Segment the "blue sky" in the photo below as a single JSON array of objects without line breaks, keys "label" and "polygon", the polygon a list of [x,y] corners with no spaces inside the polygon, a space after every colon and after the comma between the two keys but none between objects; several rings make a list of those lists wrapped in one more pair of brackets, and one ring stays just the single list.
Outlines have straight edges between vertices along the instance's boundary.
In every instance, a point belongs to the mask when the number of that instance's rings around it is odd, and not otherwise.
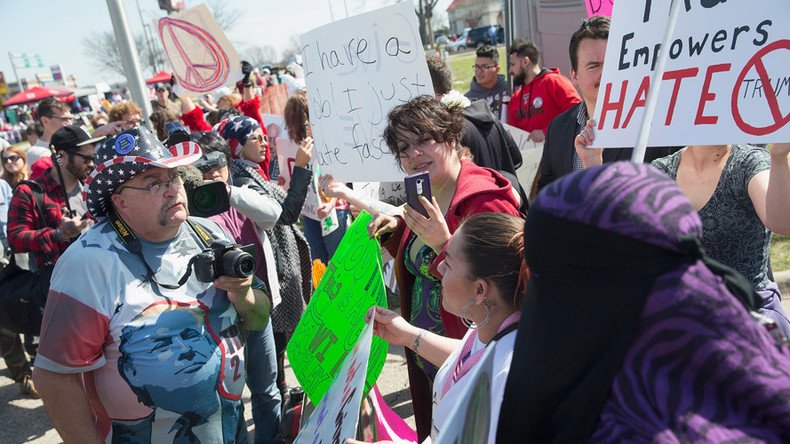
[{"label": "blue sky", "polygon": [[[81,87],[102,81],[110,82],[119,80],[118,76],[98,70],[84,52],[83,39],[94,32],[113,30],[105,0],[0,0],[0,40],[3,51],[0,55],[0,68],[9,84],[16,81],[7,52],[35,54],[41,54],[46,68],[37,70],[48,72],[51,64],[61,64],[65,75],[75,75]],[[286,47],[291,36],[300,34],[330,22],[330,3],[335,20],[344,18],[346,5],[351,16],[396,2],[396,0],[222,0],[223,4],[243,11],[243,16],[230,31],[225,30],[232,42],[241,42],[240,46],[256,46],[271,45],[279,52]],[[142,32],[142,24],[137,7],[138,1],[144,20],[149,24],[152,19],[163,16],[165,12],[158,9],[158,0],[124,0],[129,25],[133,33]],[[36,69],[18,69],[19,77],[34,77]],[[444,11],[452,0],[440,0],[435,11]],[[186,7],[196,6],[203,1],[185,0]]]}]

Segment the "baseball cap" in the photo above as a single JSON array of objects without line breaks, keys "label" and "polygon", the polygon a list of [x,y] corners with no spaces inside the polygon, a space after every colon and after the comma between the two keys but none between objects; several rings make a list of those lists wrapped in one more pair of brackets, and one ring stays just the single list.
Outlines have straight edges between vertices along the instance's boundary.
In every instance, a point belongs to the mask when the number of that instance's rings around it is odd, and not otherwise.
[{"label": "baseball cap", "polygon": [[84,128],[76,125],[72,125],[68,126],[62,127],[55,132],[51,138],[50,145],[55,151],[63,150],[70,151],[75,151],[83,146],[103,141],[106,137],[104,136],[92,138]]}]

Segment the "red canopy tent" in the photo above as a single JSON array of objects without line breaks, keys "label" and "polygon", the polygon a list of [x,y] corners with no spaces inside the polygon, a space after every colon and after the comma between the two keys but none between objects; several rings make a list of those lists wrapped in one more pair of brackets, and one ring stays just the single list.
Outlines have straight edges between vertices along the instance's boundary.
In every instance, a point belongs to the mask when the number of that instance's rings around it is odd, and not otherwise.
[{"label": "red canopy tent", "polygon": [[[57,88],[39,86],[35,86],[16,94],[2,104],[5,106],[17,105],[25,103],[38,101],[48,97],[59,97],[61,101],[69,102],[74,100],[72,92],[69,90]],[[68,99],[71,94],[71,100]]]},{"label": "red canopy tent", "polygon": [[172,77],[172,73],[165,71],[160,71],[150,78],[145,81],[146,84],[163,83],[171,82],[170,81]]}]

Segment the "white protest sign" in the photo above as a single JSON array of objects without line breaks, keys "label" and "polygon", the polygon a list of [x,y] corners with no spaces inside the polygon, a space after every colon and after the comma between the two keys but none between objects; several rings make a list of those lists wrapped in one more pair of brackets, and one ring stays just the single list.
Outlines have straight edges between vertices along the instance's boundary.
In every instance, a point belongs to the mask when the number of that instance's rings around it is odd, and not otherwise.
[{"label": "white protest sign", "polygon": [[271,145],[271,141],[279,137],[289,137],[288,133],[287,128],[285,124],[284,116],[280,115],[270,114],[262,114],[262,117]]},{"label": "white protest sign", "polygon": [[452,408],[442,423],[438,435],[431,441],[436,444],[488,444],[488,440],[491,421],[491,388],[493,377],[493,366],[495,347],[495,342],[491,342],[481,359],[463,378],[463,390],[455,399],[460,400]]},{"label": "white protest sign", "polygon": [[[693,144],[770,143],[790,140],[790,35],[790,11],[787,0],[723,1],[687,1],[681,6],[675,30],[673,34],[648,142],[648,146],[664,146]],[[670,1],[633,0],[617,2],[614,7],[601,82],[596,103],[595,118],[598,124],[594,147],[628,147],[636,144],[650,83],[669,18]]]},{"label": "white protest sign", "polygon": [[354,190],[357,191],[364,197],[371,200],[378,200],[396,206],[402,205],[405,201],[405,189],[402,180],[398,182],[354,182],[353,185]]},{"label": "white protest sign", "polygon": [[339,181],[401,181],[405,174],[395,166],[395,160],[382,138],[388,112],[393,108],[420,95],[433,95],[432,83],[428,72],[413,5],[409,1],[335,22],[301,35],[302,59],[304,64],[312,130],[316,145],[314,154],[323,172],[331,174]]},{"label": "white protest sign", "polygon": [[529,140],[529,133],[519,128],[507,124],[503,124],[504,127],[515,141],[522,156],[522,165],[516,171],[517,178],[527,194],[529,194],[538,171],[543,152],[543,142],[539,143]]},{"label": "white protest sign", "polygon": [[233,84],[242,78],[240,58],[237,53],[205,5],[198,6],[158,20],[154,24],[177,81],[174,89],[179,95],[192,93],[203,94],[208,93],[228,84]]},{"label": "white protest sign", "polygon": [[366,322],[365,326],[355,346],[347,356],[337,375],[324,396],[301,429],[293,444],[306,443],[314,444],[344,442],[348,438],[355,438],[360,406],[363,395],[373,334],[374,315],[370,320]]}]

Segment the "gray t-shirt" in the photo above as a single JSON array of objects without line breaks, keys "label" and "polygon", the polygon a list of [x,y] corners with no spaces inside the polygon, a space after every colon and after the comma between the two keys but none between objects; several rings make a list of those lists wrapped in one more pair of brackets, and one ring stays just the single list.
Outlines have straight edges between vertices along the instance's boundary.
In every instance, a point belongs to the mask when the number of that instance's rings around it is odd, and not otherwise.
[{"label": "gray t-shirt", "polygon": [[[768,264],[770,249],[771,232],[766,228],[756,212],[748,192],[749,181],[758,173],[770,169],[770,155],[765,149],[746,145],[734,145],[713,195],[699,212],[703,227],[703,244],[708,255],[741,273],[759,290],[764,289],[769,282],[768,275]],[[683,149],[669,156],[652,161],[653,166],[668,174],[675,181]]]}]

